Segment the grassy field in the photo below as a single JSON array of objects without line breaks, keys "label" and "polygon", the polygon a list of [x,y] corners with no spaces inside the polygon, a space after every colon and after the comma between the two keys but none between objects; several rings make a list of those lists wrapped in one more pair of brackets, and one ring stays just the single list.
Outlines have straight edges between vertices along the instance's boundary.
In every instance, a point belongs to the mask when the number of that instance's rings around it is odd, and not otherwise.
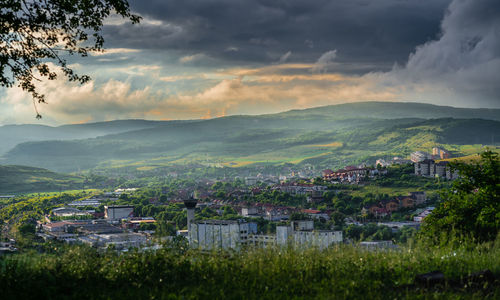
[{"label": "grassy field", "polygon": [[[253,250],[240,252],[202,253],[193,250],[165,249],[154,252],[117,254],[112,252],[100,253],[88,248],[74,247],[64,250],[56,249],[50,254],[29,253],[0,257],[0,285],[3,299],[61,299],[121,299],[125,298],[148,299],[403,299],[498,299],[500,295],[499,277],[500,273],[500,243],[489,245],[434,248],[422,246],[405,246],[393,251],[367,251],[355,246],[344,245],[324,251],[310,249],[305,251],[286,249]],[[437,270],[444,273],[446,281],[434,286],[414,284],[416,275]],[[498,280],[492,283],[474,284],[465,278],[470,274],[485,269],[491,270]]]}]

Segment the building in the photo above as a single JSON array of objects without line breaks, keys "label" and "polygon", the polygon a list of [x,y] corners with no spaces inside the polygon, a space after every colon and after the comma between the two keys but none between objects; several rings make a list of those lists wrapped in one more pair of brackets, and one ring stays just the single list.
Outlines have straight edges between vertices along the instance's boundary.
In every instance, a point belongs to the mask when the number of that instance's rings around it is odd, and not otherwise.
[{"label": "building", "polygon": [[293,221],[288,225],[276,226],[276,242],[278,246],[284,246],[291,245],[295,247],[317,247],[321,249],[327,248],[333,244],[339,243],[343,242],[342,231],[318,230],[314,230],[314,224],[312,220],[303,220],[299,221]]},{"label": "building", "polygon": [[426,192],[421,191],[418,191],[414,192],[409,192],[409,196],[413,198],[415,201],[415,205],[419,205],[425,203],[427,199],[426,194]]},{"label": "building", "polygon": [[121,233],[97,234],[92,234],[85,236],[79,237],[79,240],[84,243],[90,245],[94,247],[105,248],[112,246],[117,250],[122,250],[132,248],[139,248],[147,243],[147,239],[145,235],[137,233],[123,232]]},{"label": "building", "polygon": [[118,220],[126,218],[133,217],[133,212],[134,208],[133,206],[123,205],[117,205],[115,206],[105,206],[105,218],[109,220]]},{"label": "building", "polygon": [[243,207],[241,210],[241,215],[244,217],[254,217],[259,215],[257,207]]},{"label": "building", "polygon": [[415,162],[414,165],[415,175],[419,176],[430,177],[438,177],[445,178],[451,180],[458,178],[458,174],[456,170],[452,172],[448,161],[441,161],[437,163],[431,159],[427,159],[420,162]]},{"label": "building", "polygon": [[99,199],[93,198],[89,198],[91,199],[87,199],[78,201],[74,201],[68,204],[68,206],[83,207],[87,206],[94,207],[98,207],[101,205],[101,201]]},{"label": "building", "polygon": [[366,241],[360,242],[360,246],[369,250],[376,250],[393,249],[397,247],[391,240],[380,240],[378,241]]},{"label": "building", "polygon": [[421,162],[427,159],[431,159],[432,157],[429,153],[421,151],[416,151],[411,154],[411,161],[415,163]]},{"label": "building", "polygon": [[449,152],[446,150],[440,147],[435,147],[431,150],[433,150],[433,153],[432,153],[434,157],[444,159],[448,159],[450,156]]},{"label": "building", "polygon": [[224,250],[230,249],[239,250],[243,246],[249,244],[249,235],[257,233],[257,224],[252,222],[247,222],[240,220],[203,220],[201,221],[193,221],[190,226],[189,231],[189,242],[191,247],[203,250],[225,249]]},{"label": "building", "polygon": [[61,217],[65,217],[80,216],[87,215],[89,214],[85,211],[80,210],[75,208],[65,207],[59,207],[61,208],[56,208],[52,210],[52,214],[55,216]]},{"label": "building", "polygon": [[272,247],[276,246],[276,235],[253,234],[252,234],[251,233],[248,237],[247,244],[248,245],[261,248]]}]

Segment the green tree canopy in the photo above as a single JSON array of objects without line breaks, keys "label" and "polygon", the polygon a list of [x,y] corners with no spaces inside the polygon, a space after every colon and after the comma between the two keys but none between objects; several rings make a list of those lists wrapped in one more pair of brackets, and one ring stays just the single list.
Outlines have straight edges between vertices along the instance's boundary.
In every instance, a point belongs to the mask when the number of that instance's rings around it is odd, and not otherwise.
[{"label": "green tree canopy", "polygon": [[429,236],[438,238],[443,234],[451,235],[456,234],[463,236],[470,236],[480,242],[492,240],[496,238],[499,232],[500,226],[500,161],[497,153],[488,150],[482,153],[480,161],[468,163],[454,163],[453,168],[459,172],[459,179],[455,181],[451,189],[442,194],[443,201],[438,205],[431,215],[424,220],[423,230],[423,234]]},{"label": "green tree canopy", "polygon": [[[101,34],[104,19],[113,12],[136,23],[140,22],[140,17],[130,13],[128,2],[124,0],[46,0],[42,1],[22,0],[1,0],[0,5],[0,86],[11,87],[17,83],[21,88],[31,94],[36,108],[36,103],[45,102],[45,96],[37,92],[35,82],[40,81],[42,77],[52,80],[57,78],[56,72],[50,68],[48,62],[52,62],[59,66],[68,80],[84,83],[91,79],[86,75],[79,76],[66,64],[65,55],[74,55],[87,56],[87,52],[102,51],[104,40]],[[37,111],[37,118],[41,117]]]}]

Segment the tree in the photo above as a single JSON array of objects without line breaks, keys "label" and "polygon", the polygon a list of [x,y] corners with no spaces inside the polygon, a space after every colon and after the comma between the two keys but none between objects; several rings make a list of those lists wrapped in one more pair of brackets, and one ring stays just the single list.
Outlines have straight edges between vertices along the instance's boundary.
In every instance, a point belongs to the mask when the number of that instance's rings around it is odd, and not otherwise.
[{"label": "tree", "polygon": [[454,182],[451,190],[445,191],[442,195],[443,200],[429,216],[424,220],[423,233],[428,236],[437,237],[444,233],[449,235],[456,234],[462,236],[470,236],[480,242],[492,240],[496,238],[499,232],[500,226],[500,163],[498,154],[488,150],[482,153],[478,162],[470,163],[455,163],[452,167],[459,172],[459,179]]},{"label": "tree", "polygon": [[22,0],[1,0],[0,5],[0,86],[11,87],[16,84],[32,95],[37,118],[41,118],[36,107],[36,103],[46,103],[45,96],[37,91],[35,83],[44,77],[50,80],[56,79],[57,75],[54,69],[49,66],[49,62],[55,63],[62,71],[69,81],[78,82],[82,84],[90,80],[89,76],[76,74],[67,64],[65,56],[74,54],[84,57],[90,52],[102,52],[104,40],[101,34],[104,19],[112,13],[131,20],[134,24],[140,22],[140,17],[130,13],[128,2],[124,0],[46,0],[42,1]]}]

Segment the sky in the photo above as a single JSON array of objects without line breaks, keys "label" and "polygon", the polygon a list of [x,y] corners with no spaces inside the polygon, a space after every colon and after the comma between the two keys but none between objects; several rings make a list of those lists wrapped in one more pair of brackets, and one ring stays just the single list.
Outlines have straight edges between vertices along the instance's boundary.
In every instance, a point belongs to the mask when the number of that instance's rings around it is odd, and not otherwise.
[{"label": "sky", "polygon": [[0,124],[31,123],[53,125],[136,118],[162,120],[209,118],[239,114],[259,114],[359,101],[409,101],[461,107],[500,108],[500,1],[495,0],[187,0],[129,0],[131,11],[144,17],[140,25],[134,25],[116,16],[108,17],[103,29],[106,51],[83,58],[74,57],[67,60],[78,73],[90,75],[93,80],[83,86],[61,80],[41,82],[38,87],[47,97],[48,104],[39,104],[42,120],[35,120],[35,114],[30,96],[18,88],[0,89]]}]

